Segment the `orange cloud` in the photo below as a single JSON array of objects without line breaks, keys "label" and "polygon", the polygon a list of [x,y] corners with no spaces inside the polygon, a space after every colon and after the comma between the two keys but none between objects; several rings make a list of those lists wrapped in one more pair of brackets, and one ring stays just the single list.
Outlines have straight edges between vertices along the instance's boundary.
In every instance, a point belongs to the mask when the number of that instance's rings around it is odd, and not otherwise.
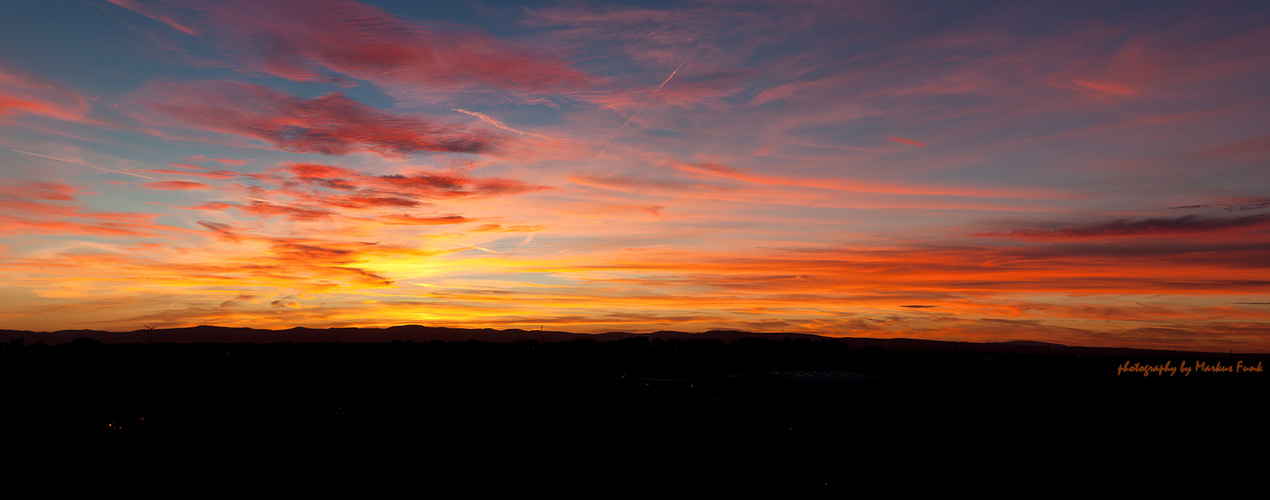
[{"label": "orange cloud", "polygon": [[86,116],[90,108],[89,100],[62,85],[10,66],[0,61],[0,118],[25,114],[45,116],[68,121],[89,121]]},{"label": "orange cloud", "polygon": [[208,189],[212,186],[198,182],[184,181],[158,181],[142,184],[142,186],[149,189],[164,190],[197,190]]},{"label": "orange cloud", "polygon": [[115,237],[149,237],[183,231],[181,229],[154,223],[161,214],[149,213],[106,212],[89,209],[80,203],[76,196],[84,190],[75,186],[54,182],[28,182],[0,188],[0,222],[0,234],[11,235],[41,235],[64,234]]}]

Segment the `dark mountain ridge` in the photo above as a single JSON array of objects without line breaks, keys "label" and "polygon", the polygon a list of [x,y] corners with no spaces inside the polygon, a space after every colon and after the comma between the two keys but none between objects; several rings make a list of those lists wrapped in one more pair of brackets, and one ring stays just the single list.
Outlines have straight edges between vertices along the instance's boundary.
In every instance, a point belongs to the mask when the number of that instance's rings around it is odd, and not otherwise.
[{"label": "dark mountain ridge", "polygon": [[960,352],[968,351],[989,354],[1034,354],[1113,355],[1144,357],[1175,357],[1181,355],[1198,355],[1211,356],[1215,354],[1253,356],[1257,359],[1270,359],[1270,353],[1246,353],[1107,347],[1066,346],[1062,344],[1025,340],[984,343],[903,338],[833,337],[806,333],[715,330],[698,333],[663,331],[648,333],[611,332],[592,334],[559,331],[512,329],[471,329],[414,325],[402,325],[385,328],[365,328],[349,327],[324,329],[301,327],[279,330],[202,325],[193,327],[115,332],[95,330],[66,330],[47,332],[0,330],[0,342],[20,341],[27,344],[59,345],[81,338],[93,339],[107,344],[130,343],[364,343],[391,342],[458,342],[473,341],[503,343],[535,341],[540,342],[565,342],[589,339],[598,342],[617,341],[632,338],[647,338],[651,340],[714,340],[730,343],[742,338],[756,338],[775,340],[840,342],[853,349],[873,347],[890,351]]}]

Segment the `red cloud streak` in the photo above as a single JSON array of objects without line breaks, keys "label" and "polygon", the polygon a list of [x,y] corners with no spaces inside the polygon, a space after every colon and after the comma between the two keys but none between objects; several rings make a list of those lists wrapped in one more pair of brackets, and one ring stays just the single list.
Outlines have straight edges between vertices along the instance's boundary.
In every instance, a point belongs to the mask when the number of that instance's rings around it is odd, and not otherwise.
[{"label": "red cloud streak", "polygon": [[889,140],[893,142],[915,146],[925,148],[926,146],[925,144],[915,140],[899,137],[892,135],[888,136]]},{"label": "red cloud streak", "polygon": [[87,100],[77,93],[57,83],[8,66],[0,61],[0,121],[7,115],[11,116],[23,114],[41,115],[68,121],[84,121],[90,106]]},{"label": "red cloud streak", "polygon": [[202,183],[187,181],[160,181],[142,184],[142,186],[150,189],[163,190],[194,190],[209,189],[211,186]]},{"label": "red cloud streak", "polygon": [[434,217],[402,213],[398,211],[431,206],[431,200],[459,198],[483,198],[515,195],[539,191],[550,188],[507,178],[475,178],[460,172],[435,172],[405,171],[399,174],[374,175],[347,168],[316,164],[289,164],[249,176],[274,185],[245,186],[250,203],[239,205],[207,204],[189,208],[215,210],[233,208],[250,215],[266,217],[282,217],[297,220],[317,220],[345,214],[344,209],[376,212],[387,224],[414,224],[421,225],[462,223],[470,220],[459,216]]},{"label": "red cloud streak", "polygon": [[311,99],[293,96],[262,86],[232,82],[164,83],[150,86],[151,106],[159,112],[196,128],[236,134],[261,140],[291,152],[337,155],[367,151],[390,157],[425,152],[446,152],[477,153],[494,149],[494,137],[460,130],[452,126],[409,117],[391,115],[352,100],[337,92]]},{"label": "red cloud streak", "polygon": [[376,7],[347,0],[284,0],[261,2],[247,0],[151,2],[129,0],[114,3],[189,34],[216,33],[203,39],[238,59],[248,68],[298,81],[339,81],[345,76],[373,81],[425,85],[435,88],[461,88],[475,85],[499,89],[538,92],[577,90],[591,84],[592,78],[556,57],[501,41],[487,34],[466,30],[423,27],[397,18]]}]

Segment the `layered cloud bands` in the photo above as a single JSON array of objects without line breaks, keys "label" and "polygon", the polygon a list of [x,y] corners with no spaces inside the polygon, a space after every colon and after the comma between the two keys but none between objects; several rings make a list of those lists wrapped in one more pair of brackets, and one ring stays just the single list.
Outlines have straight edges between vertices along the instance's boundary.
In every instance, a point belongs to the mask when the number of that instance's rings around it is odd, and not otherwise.
[{"label": "layered cloud bands", "polygon": [[18,68],[10,67],[0,60],[0,123],[4,122],[5,118],[20,115],[37,115],[72,121],[83,120],[90,107],[87,99],[75,92],[55,82],[31,74]]},{"label": "layered cloud bands", "polygon": [[1270,351],[1270,97],[1270,2],[1234,2],[1215,9],[1197,2],[876,2],[530,2],[411,2],[367,0],[109,0],[105,2],[29,2],[0,21],[0,67],[0,300],[0,327],[40,330],[155,326],[387,326],[412,323],[474,327],[556,327],[580,332],[735,329],[981,341],[1032,340],[1079,344]]},{"label": "layered cloud bands", "polygon": [[416,118],[389,114],[352,100],[337,92],[310,99],[299,97],[258,85],[233,82],[212,82],[208,83],[173,83],[153,84],[148,93],[150,106],[162,114],[194,128],[235,134],[261,140],[287,151],[340,155],[366,151],[389,157],[428,152],[480,153],[492,149],[497,139],[493,136],[461,130],[452,126]]},{"label": "layered cloud bands", "polygon": [[115,4],[159,21],[182,33],[201,38],[235,59],[246,69],[300,81],[341,81],[348,77],[388,84],[424,85],[435,88],[457,89],[479,87],[530,93],[571,91],[587,86],[592,78],[555,57],[472,30],[417,25],[397,18],[374,6],[345,0],[255,2],[246,0],[157,2],[113,0]]},{"label": "layered cloud bands", "polygon": [[1196,215],[1190,215],[1173,218],[1152,218],[1137,220],[1118,219],[1102,223],[1049,229],[1021,229],[1005,232],[977,233],[973,236],[1032,238],[1090,238],[1128,236],[1171,236],[1201,233],[1218,233],[1266,228],[1270,223],[1270,214],[1258,214],[1240,217],[1217,217],[1207,218]]},{"label": "layered cloud bands", "polygon": [[171,228],[155,223],[159,214],[98,211],[85,206],[78,198],[84,189],[71,185],[58,182],[27,182],[12,182],[7,186],[0,187],[0,235],[9,236],[32,235],[59,235],[119,237],[151,237],[170,232]]},{"label": "layered cloud bands", "polygon": [[240,211],[263,216],[279,216],[302,220],[321,219],[343,212],[349,215],[372,211],[395,224],[431,224],[465,222],[465,218],[453,215],[434,217],[408,213],[414,209],[431,208],[433,201],[457,198],[481,198],[522,194],[549,189],[544,186],[532,185],[515,179],[497,178],[475,178],[459,172],[438,172],[406,171],[402,173],[375,175],[346,168],[315,164],[289,164],[252,177],[271,183],[246,188],[248,204],[237,207]]}]

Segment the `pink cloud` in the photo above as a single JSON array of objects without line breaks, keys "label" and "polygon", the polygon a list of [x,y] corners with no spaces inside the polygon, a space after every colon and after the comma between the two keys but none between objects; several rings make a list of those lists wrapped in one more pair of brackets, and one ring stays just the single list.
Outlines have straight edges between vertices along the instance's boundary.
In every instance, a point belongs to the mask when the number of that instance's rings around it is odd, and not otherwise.
[{"label": "pink cloud", "polygon": [[[181,159],[189,161],[209,161],[216,162],[228,165],[242,165],[248,163],[249,160],[217,158],[209,158],[205,156],[199,155],[197,156],[185,157]],[[191,165],[174,164],[174,166],[178,166],[182,168],[191,168],[198,169],[203,167]]]},{"label": "pink cloud", "polygon": [[36,76],[17,68],[12,67],[0,62],[0,121],[6,116],[13,116],[26,114],[45,116],[68,121],[87,121],[86,116],[90,108],[89,101],[84,97],[58,83]]},{"label": "pink cloud", "polygon": [[498,138],[491,135],[466,131],[447,124],[390,114],[352,100],[337,92],[311,99],[302,98],[257,85],[224,81],[204,83],[161,83],[151,85],[145,100],[158,112],[194,128],[235,134],[264,141],[286,151],[338,155],[360,152],[372,152],[387,157],[397,157],[414,153],[433,152],[479,153],[493,149]]},{"label": "pink cloud", "polygon": [[17,182],[9,181],[6,186],[0,186],[0,199],[17,199],[21,198],[48,201],[75,201],[75,195],[85,189],[80,187],[58,182]]},{"label": "pink cloud", "polygon": [[237,210],[250,215],[267,217],[284,217],[299,220],[312,220],[325,219],[334,215],[331,211],[323,209],[275,203],[262,200],[252,200],[251,204],[236,206]]},{"label": "pink cloud", "polygon": [[1236,217],[1218,217],[1208,218],[1195,215],[1189,215],[1173,218],[1155,218],[1136,220],[1119,219],[1097,224],[1063,227],[1055,229],[1021,229],[1005,232],[979,233],[971,236],[1030,238],[1090,238],[1132,236],[1162,236],[1197,233],[1209,233],[1255,229],[1270,226],[1270,213]]},{"label": "pink cloud", "polygon": [[918,141],[911,139],[903,138],[892,135],[887,138],[892,142],[894,142],[919,147],[925,148],[926,145]]},{"label": "pink cloud", "polygon": [[625,176],[600,176],[576,174],[566,177],[571,181],[583,185],[623,191],[640,193],[685,192],[699,193],[705,191],[715,191],[732,189],[727,185],[672,179]]},{"label": "pink cloud", "polygon": [[237,207],[240,205],[220,202],[211,202],[193,206],[183,208],[194,210],[221,211]]},{"label": "pink cloud", "polygon": [[436,198],[467,197],[484,197],[521,194],[551,189],[545,186],[529,184],[519,180],[502,178],[472,178],[461,174],[453,173],[409,172],[410,173],[367,177],[368,184],[386,191]]},{"label": "pink cloud", "polygon": [[[292,163],[253,176],[265,184],[246,187],[249,203],[232,207],[246,214],[268,217],[284,217],[299,220],[316,220],[345,215],[365,220],[366,213],[376,214],[370,220],[381,220],[386,224],[432,225],[462,223],[470,220],[457,215],[434,217],[398,212],[404,209],[419,209],[432,206],[434,200],[460,198],[482,198],[517,195],[550,189],[514,179],[473,177],[461,172],[404,171],[396,174],[376,175],[341,167],[317,164]],[[221,210],[229,207],[222,204],[203,204],[194,209]],[[357,213],[346,213],[347,209]]]},{"label": "pink cloud", "polygon": [[174,20],[166,15],[159,13],[153,9],[147,7],[132,0],[106,0],[116,5],[133,11],[160,22],[189,35],[198,36],[198,32]]},{"label": "pink cloud", "polygon": [[476,197],[520,194],[548,189],[544,186],[531,185],[515,179],[499,178],[479,178],[455,171],[445,172],[405,171],[397,174],[373,175],[346,168],[315,164],[301,164],[295,163],[273,171],[283,175],[289,175],[302,184],[356,193],[345,195],[350,197],[371,195],[378,196],[436,198]]},{"label": "pink cloud", "polygon": [[286,0],[267,2],[228,0],[216,2],[181,1],[165,3],[131,0],[114,3],[193,35],[202,35],[205,40],[241,61],[245,68],[299,81],[339,81],[347,77],[381,82],[456,89],[474,86],[535,93],[570,91],[590,85],[592,78],[556,57],[476,31],[420,25],[394,17],[375,6],[347,0]]},{"label": "pink cloud", "polygon": [[75,198],[84,189],[58,182],[26,182],[0,188],[0,235],[54,235],[65,234],[116,237],[149,237],[166,235],[181,229],[154,223],[161,214],[149,213],[105,212],[87,208]]},{"label": "pink cloud", "polygon": [[194,190],[211,189],[209,185],[197,182],[185,181],[159,181],[142,184],[142,186],[149,189],[164,190]]},{"label": "pink cloud", "polygon": [[1096,96],[1132,97],[1170,95],[1180,92],[1187,86],[1200,82],[1217,80],[1262,71],[1270,57],[1256,49],[1270,42],[1270,29],[1234,30],[1221,37],[1209,37],[1201,33],[1201,26],[1188,24],[1172,30],[1166,35],[1145,35],[1128,38],[1112,51],[1074,59],[1068,68],[1053,74],[1050,78],[1051,85],[1082,91]]},{"label": "pink cloud", "polygon": [[897,195],[930,195],[1009,199],[1014,198],[1031,198],[1058,199],[1071,198],[1072,194],[1054,190],[1027,188],[989,188],[910,184],[888,184],[861,182],[838,178],[804,178],[761,174],[707,162],[695,164],[674,162],[672,167],[683,172],[709,178],[724,178],[767,186],[781,186],[812,189],[834,190],[850,192],[867,192]]},{"label": "pink cloud", "polygon": [[226,171],[193,171],[162,169],[137,169],[130,172],[140,172],[147,173],[198,177],[216,180],[222,180],[242,177],[243,175],[236,172]]}]

